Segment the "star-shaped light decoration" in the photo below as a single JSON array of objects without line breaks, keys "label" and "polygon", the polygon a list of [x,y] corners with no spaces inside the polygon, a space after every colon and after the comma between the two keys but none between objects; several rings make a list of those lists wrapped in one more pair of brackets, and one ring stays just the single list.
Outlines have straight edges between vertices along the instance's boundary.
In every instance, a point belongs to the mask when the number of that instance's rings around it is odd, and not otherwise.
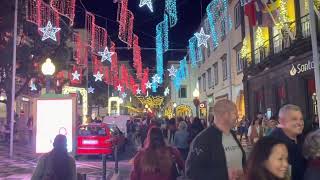
[{"label": "star-shaped light decoration", "polygon": [[147,89],[151,89],[152,88],[152,84],[149,80],[146,84],[145,82],[146,88]]},{"label": "star-shaped light decoration", "polygon": [[139,95],[141,94],[141,89],[139,88],[136,89],[136,94]]},{"label": "star-shaped light decoration", "polygon": [[170,69],[166,69],[169,71],[169,77],[175,77],[176,75],[177,69],[175,69],[175,68],[172,64]]},{"label": "star-shaped light decoration", "polygon": [[165,96],[169,95],[170,91],[170,90],[167,86],[164,92],[164,96]]},{"label": "star-shaped light decoration", "polygon": [[37,88],[34,82],[32,82],[30,86],[30,90],[33,91],[37,91]]},{"label": "star-shaped light decoration", "polygon": [[152,82],[158,84],[160,84],[161,77],[157,74],[155,74],[152,78]]},{"label": "star-shaped light decoration", "polygon": [[123,99],[127,97],[127,95],[124,91],[124,93],[122,93],[122,97]]},{"label": "star-shaped light decoration", "polygon": [[93,94],[95,89],[91,86],[88,88],[88,92],[89,94]]},{"label": "star-shaped light decoration", "polygon": [[102,81],[103,74],[100,73],[100,71],[97,71],[97,74],[93,75],[95,78],[95,82],[100,81]]},{"label": "star-shaped light decoration", "polygon": [[43,41],[50,38],[51,39],[55,41],[57,41],[56,34],[58,32],[62,29],[61,28],[53,27],[50,21],[49,20],[46,26],[46,27],[39,28],[39,32],[40,30],[43,34],[42,33],[42,38],[41,40]]},{"label": "star-shaped light decoration", "polygon": [[77,70],[76,71],[72,73],[73,79],[74,80],[78,80],[79,82],[80,78],[80,75]]},{"label": "star-shaped light decoration", "polygon": [[198,46],[199,48],[202,44],[203,45],[207,48],[208,47],[207,45],[207,41],[210,37],[210,35],[205,34],[204,31],[203,26],[200,31],[200,33],[198,33],[198,32],[194,34],[196,37],[197,38]]},{"label": "star-shaped light decoration", "polygon": [[109,47],[105,47],[104,51],[100,52],[97,53],[101,56],[101,62],[105,62],[103,61],[108,60],[110,63],[111,61],[111,56],[114,55],[114,52],[110,52],[108,48]]},{"label": "star-shaped light decoration", "polygon": [[153,12],[152,0],[140,0],[139,8],[140,7],[144,7],[143,6],[147,5],[151,12]]},{"label": "star-shaped light decoration", "polygon": [[122,91],[122,86],[119,84],[117,87],[118,92],[119,91]]}]

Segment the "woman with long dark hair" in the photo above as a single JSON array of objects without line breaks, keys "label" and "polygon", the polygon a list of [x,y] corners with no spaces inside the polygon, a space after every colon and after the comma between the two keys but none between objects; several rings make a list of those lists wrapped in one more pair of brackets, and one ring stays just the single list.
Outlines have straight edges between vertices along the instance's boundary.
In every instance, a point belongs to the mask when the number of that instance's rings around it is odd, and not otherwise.
[{"label": "woman with long dark hair", "polygon": [[67,141],[66,136],[62,135],[57,135],[54,140],[53,146],[53,150],[46,154],[41,157],[38,162],[35,172],[33,173],[32,180],[76,180],[76,169],[75,160],[70,156],[69,155],[67,151]]},{"label": "woman with long dark hair", "polygon": [[282,142],[272,137],[264,137],[257,142],[254,147],[249,157],[246,168],[245,173],[245,179],[248,180],[287,180],[288,170],[288,151],[286,145]]},{"label": "woman with long dark hair", "polygon": [[178,175],[178,170],[183,170],[184,166],[184,162],[178,150],[166,145],[165,140],[162,133],[160,128],[156,127],[153,127],[149,129],[144,148],[139,151],[136,155],[133,160],[133,170],[131,173],[131,180],[175,180]]}]

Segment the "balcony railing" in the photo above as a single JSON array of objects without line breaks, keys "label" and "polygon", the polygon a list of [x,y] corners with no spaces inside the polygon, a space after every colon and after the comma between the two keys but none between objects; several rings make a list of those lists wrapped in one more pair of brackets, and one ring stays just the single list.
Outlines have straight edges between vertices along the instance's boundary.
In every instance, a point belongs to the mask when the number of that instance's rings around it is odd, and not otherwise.
[{"label": "balcony railing", "polygon": [[[277,54],[286,49],[291,47],[293,43],[293,41],[290,36],[289,33],[284,30],[283,30],[281,34],[274,36],[271,40],[273,43],[273,54]],[[268,45],[268,40],[260,47],[254,50],[254,60],[245,65],[247,67],[253,64],[257,64],[264,60],[266,58],[271,54],[270,50],[271,46]],[[310,33],[310,23],[309,14],[305,16],[301,17],[301,31],[302,38],[309,38],[311,34]],[[291,33],[295,38],[296,34],[296,22],[288,23],[288,27],[295,27],[291,29]]]}]

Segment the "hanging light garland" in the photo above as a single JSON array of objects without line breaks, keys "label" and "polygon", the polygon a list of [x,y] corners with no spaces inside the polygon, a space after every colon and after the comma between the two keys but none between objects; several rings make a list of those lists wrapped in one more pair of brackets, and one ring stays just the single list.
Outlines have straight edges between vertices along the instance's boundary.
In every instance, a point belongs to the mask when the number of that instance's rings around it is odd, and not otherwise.
[{"label": "hanging light garland", "polygon": [[166,0],[165,3],[165,11],[168,15],[169,17],[169,21],[170,27],[174,27],[177,23],[178,22],[177,11],[176,0]]}]

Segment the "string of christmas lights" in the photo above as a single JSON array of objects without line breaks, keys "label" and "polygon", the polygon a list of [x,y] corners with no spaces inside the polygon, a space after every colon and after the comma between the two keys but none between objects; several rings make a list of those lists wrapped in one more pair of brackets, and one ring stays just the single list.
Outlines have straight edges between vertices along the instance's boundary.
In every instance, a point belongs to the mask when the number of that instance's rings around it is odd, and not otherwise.
[{"label": "string of christmas lights", "polygon": [[130,48],[132,47],[133,37],[133,25],[134,17],[133,13],[129,10],[128,9],[128,0],[121,0],[118,4],[118,13],[119,29],[118,38],[123,42],[127,44]]},{"label": "string of christmas lights", "polygon": [[170,27],[174,27],[177,23],[178,22],[177,11],[176,0],[166,0],[165,3],[165,11],[168,15],[169,17],[169,21]]},{"label": "string of christmas lights", "polygon": [[141,49],[139,45],[139,39],[137,35],[134,35],[133,48],[133,65],[136,70],[137,77],[140,81],[142,78],[142,62],[141,53]]},{"label": "string of christmas lights", "polygon": [[69,19],[70,20],[70,24],[72,25],[74,21],[75,13],[75,4],[76,0],[51,0],[50,3],[51,7],[58,13],[63,16]]}]

